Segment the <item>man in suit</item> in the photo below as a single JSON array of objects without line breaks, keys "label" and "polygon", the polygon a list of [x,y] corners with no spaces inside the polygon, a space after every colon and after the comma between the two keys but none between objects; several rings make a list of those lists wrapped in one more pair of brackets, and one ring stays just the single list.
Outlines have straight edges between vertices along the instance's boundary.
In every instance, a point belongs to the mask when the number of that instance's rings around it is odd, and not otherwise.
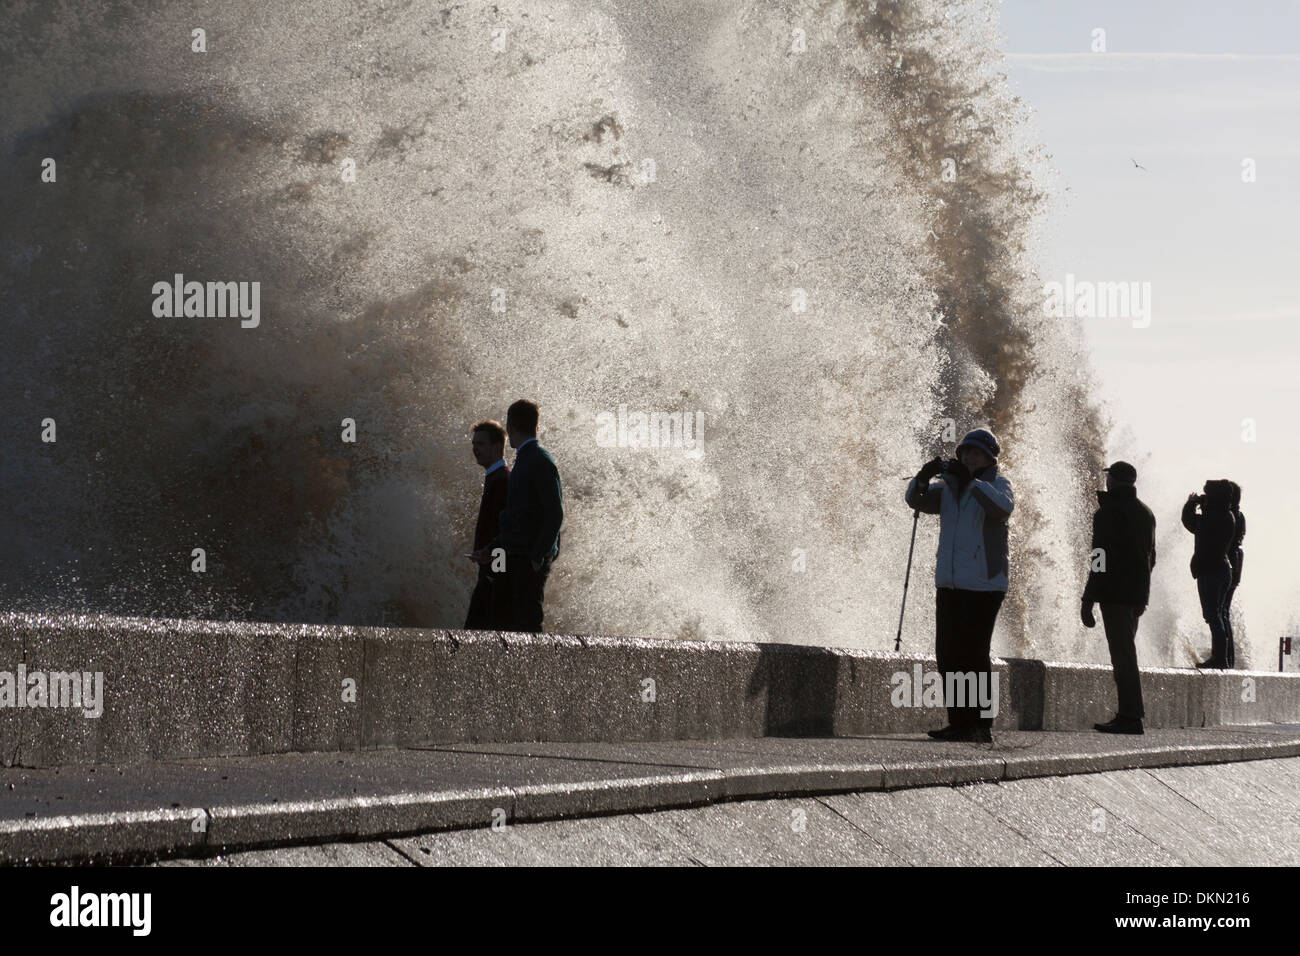
[{"label": "man in suit", "polygon": [[[485,420],[474,425],[472,431],[472,453],[477,463],[485,469],[484,483],[474,535],[473,552],[480,552],[499,534],[499,514],[506,507],[509,470],[504,461],[505,430],[497,421]],[[464,629],[504,630],[509,627],[509,605],[504,572],[493,571],[490,561],[479,565],[477,582],[472,594]]]},{"label": "man in suit", "polygon": [[506,509],[501,513],[499,534],[487,547],[475,552],[475,561],[491,564],[493,550],[499,548],[505,551],[505,570],[512,630],[537,634],[542,631],[544,588],[553,560],[558,555],[563,514],[561,481],[554,458],[536,440],[539,410],[535,403],[522,399],[509,406],[505,428],[511,445],[516,449],[514,465],[509,477]]},{"label": "man in suit", "polygon": [[1136,469],[1127,462],[1117,461],[1106,470],[1106,491],[1097,492],[1099,507],[1093,518],[1091,568],[1082,598],[1081,617],[1084,626],[1095,627],[1094,603],[1100,603],[1118,697],[1118,712],[1111,721],[1093,725],[1103,733],[1143,734],[1144,713],[1136,649],[1136,633],[1140,617],[1148,605],[1151,573],[1156,559],[1154,514],[1136,495]]}]

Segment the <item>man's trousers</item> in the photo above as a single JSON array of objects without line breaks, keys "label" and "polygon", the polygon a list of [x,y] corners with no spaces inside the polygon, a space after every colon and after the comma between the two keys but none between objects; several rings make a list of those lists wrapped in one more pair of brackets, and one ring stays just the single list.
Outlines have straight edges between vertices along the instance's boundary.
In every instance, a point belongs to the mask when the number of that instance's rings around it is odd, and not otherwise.
[{"label": "man's trousers", "polygon": [[1139,721],[1145,717],[1144,712],[1136,650],[1136,634],[1142,609],[1130,605],[1104,603],[1100,605],[1118,696],[1118,716]]},{"label": "man's trousers", "polygon": [[480,566],[476,585],[471,595],[466,621],[464,626],[466,630],[508,630],[510,626],[510,606],[505,573],[493,573],[485,566]]},{"label": "man's trousers", "polygon": [[543,626],[543,614],[544,588],[553,560],[548,558],[539,570],[534,570],[529,557],[524,554],[508,554],[506,575],[510,609],[511,630],[528,633],[541,633]]}]

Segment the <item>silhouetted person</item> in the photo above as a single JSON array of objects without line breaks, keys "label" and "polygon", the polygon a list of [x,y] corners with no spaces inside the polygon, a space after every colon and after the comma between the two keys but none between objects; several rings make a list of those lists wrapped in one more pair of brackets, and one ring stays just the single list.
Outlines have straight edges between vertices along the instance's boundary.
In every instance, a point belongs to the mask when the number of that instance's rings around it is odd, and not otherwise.
[{"label": "silhouetted person", "polygon": [[[967,433],[956,448],[957,458],[945,462],[937,457],[923,466],[908,486],[904,500],[915,510],[941,516],[936,568],[936,655],[938,670],[945,675],[945,689],[949,684],[948,674],[974,674],[992,688],[990,650],[995,621],[1008,584],[1008,544],[1007,523],[1013,508],[1013,495],[1009,481],[997,473],[996,459],[1001,449],[990,431],[980,428]],[[992,719],[980,716],[980,705],[948,706],[949,726],[928,733],[938,739],[990,742]]]},{"label": "silhouetted person", "polygon": [[1085,627],[1095,627],[1094,604],[1100,603],[1118,697],[1118,711],[1111,721],[1094,725],[1099,732],[1142,734],[1144,713],[1135,641],[1139,620],[1149,601],[1150,578],[1156,559],[1155,534],[1156,521],[1150,509],[1136,497],[1136,468],[1119,460],[1106,469],[1106,491],[1097,492],[1099,508],[1093,516],[1090,570],[1082,600],[1081,617]]},{"label": "silhouetted person", "polygon": [[1195,550],[1191,562],[1191,572],[1197,583],[1203,618],[1210,625],[1212,646],[1210,659],[1197,664],[1197,668],[1226,669],[1232,653],[1228,646],[1229,634],[1224,622],[1225,600],[1233,577],[1228,553],[1236,534],[1236,521],[1230,509],[1231,494],[1228,481],[1210,480],[1204,483],[1204,494],[1189,496],[1182,510],[1182,523],[1195,537]]},{"label": "silhouetted person", "polygon": [[538,405],[526,400],[518,400],[508,408],[506,431],[516,455],[508,484],[507,506],[500,516],[500,532],[483,552],[475,552],[476,561],[490,560],[490,550],[500,547],[506,551],[506,578],[509,595],[511,626],[515,631],[537,633],[542,631],[544,588],[553,561],[558,554],[563,515],[561,482],[555,460],[536,440],[539,417]]},{"label": "silhouetted person", "polygon": [[[497,421],[485,420],[474,425],[472,431],[472,453],[477,463],[485,469],[484,483],[475,530],[472,552],[485,550],[499,532],[499,518],[507,503],[507,490],[510,471],[504,462],[505,430]],[[505,630],[511,626],[505,571],[493,571],[491,559],[479,565],[477,582],[471,597],[464,629]]]},{"label": "silhouetted person", "polygon": [[1229,550],[1229,558],[1232,569],[1232,579],[1224,603],[1223,619],[1227,635],[1226,650],[1227,654],[1226,663],[1229,670],[1235,666],[1235,640],[1230,613],[1232,600],[1241,579],[1243,555],[1242,544],[1246,530],[1244,514],[1240,510],[1241,487],[1234,482],[1229,482],[1230,490],[1230,509],[1235,520],[1235,535]]}]

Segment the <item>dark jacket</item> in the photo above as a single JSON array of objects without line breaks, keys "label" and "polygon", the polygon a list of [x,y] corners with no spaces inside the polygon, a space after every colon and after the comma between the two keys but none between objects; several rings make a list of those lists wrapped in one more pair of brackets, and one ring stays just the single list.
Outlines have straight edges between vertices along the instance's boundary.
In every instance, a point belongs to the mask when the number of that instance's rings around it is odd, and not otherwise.
[{"label": "dark jacket", "polygon": [[1111,491],[1097,492],[1099,507],[1093,518],[1091,549],[1102,550],[1106,571],[1090,570],[1083,597],[1085,601],[1107,604],[1120,604],[1143,608],[1148,605],[1151,573],[1156,561],[1155,531],[1156,521],[1150,509],[1136,497],[1136,488],[1121,486]]},{"label": "dark jacket", "polygon": [[1240,581],[1243,559],[1243,552],[1242,545],[1246,531],[1246,526],[1244,513],[1237,509],[1232,510],[1236,525],[1236,531],[1229,550],[1229,559],[1232,566],[1234,587]]},{"label": "dark jacket", "polygon": [[504,548],[507,554],[522,554],[539,563],[558,554],[563,514],[561,481],[555,461],[534,439],[518,450],[508,482],[507,506],[500,516],[500,533],[491,546]]},{"label": "dark jacket", "polygon": [[[1207,481],[1205,487],[1206,493],[1202,499],[1189,499],[1182,509],[1182,523],[1187,530],[1195,535],[1195,548],[1191,563],[1191,572],[1194,579],[1202,571],[1219,564],[1230,569],[1229,551],[1236,536],[1237,522],[1230,509],[1227,485],[1221,482]],[[1197,505],[1201,503],[1201,512],[1197,513]]]},{"label": "dark jacket", "polygon": [[503,467],[485,476],[483,490],[476,524],[472,551],[477,551],[485,547],[499,535],[499,522],[500,514],[507,506],[508,484],[510,473],[509,467]]}]

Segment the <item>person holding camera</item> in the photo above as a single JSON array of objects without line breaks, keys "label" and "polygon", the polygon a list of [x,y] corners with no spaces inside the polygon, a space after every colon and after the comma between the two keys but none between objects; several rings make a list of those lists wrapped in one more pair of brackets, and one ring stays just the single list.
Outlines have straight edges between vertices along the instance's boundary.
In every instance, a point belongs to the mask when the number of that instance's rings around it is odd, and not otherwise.
[{"label": "person holding camera", "polygon": [[1204,495],[1190,494],[1182,510],[1182,523],[1187,530],[1195,535],[1195,547],[1190,568],[1197,585],[1204,620],[1210,627],[1212,644],[1210,658],[1197,664],[1198,669],[1227,669],[1233,657],[1228,629],[1225,623],[1225,603],[1233,578],[1229,552],[1236,537],[1237,522],[1231,511],[1231,483],[1224,480],[1207,480],[1204,485]]},{"label": "person holding camera", "polygon": [[1235,642],[1230,613],[1232,601],[1241,579],[1243,556],[1242,544],[1245,532],[1245,518],[1240,509],[1241,489],[1237,483],[1229,481],[1230,491],[1230,508],[1235,521],[1235,535],[1229,550],[1229,558],[1232,569],[1231,581],[1224,601],[1223,620],[1227,634],[1226,649],[1226,663],[1229,670],[1235,666]]},{"label": "person holding camera", "polygon": [[1103,733],[1142,734],[1144,713],[1135,642],[1139,620],[1148,603],[1151,573],[1156,561],[1155,533],[1156,521],[1151,511],[1136,495],[1136,468],[1119,460],[1106,469],[1106,490],[1097,492],[1099,508],[1093,516],[1090,571],[1082,598],[1081,619],[1086,628],[1095,627],[1094,605],[1100,603],[1118,697],[1117,715],[1109,722],[1094,724],[1095,729]]},{"label": "person holding camera", "polygon": [[[980,428],[966,433],[956,450],[956,458],[945,461],[938,457],[925,464],[907,487],[904,500],[916,511],[941,516],[936,566],[936,654],[938,670],[944,674],[945,687],[955,686],[948,674],[974,675],[977,686],[992,686],[990,649],[996,617],[1008,585],[1008,521],[1014,506],[1011,484],[997,472],[998,443],[989,430]],[[991,742],[991,718],[981,716],[979,703],[968,700],[960,707],[948,700],[949,726],[928,733],[937,739],[982,742]]]}]

